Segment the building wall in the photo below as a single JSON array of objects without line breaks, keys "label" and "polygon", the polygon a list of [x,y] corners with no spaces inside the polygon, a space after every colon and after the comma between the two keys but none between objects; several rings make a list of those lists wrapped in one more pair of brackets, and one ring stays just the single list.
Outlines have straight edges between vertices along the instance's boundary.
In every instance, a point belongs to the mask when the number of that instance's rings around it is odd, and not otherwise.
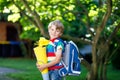
[{"label": "building wall", "polygon": [[[19,36],[21,31],[21,26],[18,24],[17,23],[12,23],[12,22],[0,22],[0,41],[9,41],[9,39],[12,40],[13,37],[13,41],[18,41],[19,40]],[[15,39],[15,38],[17,38]],[[11,38],[11,39],[10,38]]]},{"label": "building wall", "polygon": [[23,56],[23,52],[21,51],[23,51],[20,44],[21,44],[20,39],[19,41],[19,36],[18,31],[20,26],[16,25],[15,23],[9,22],[0,22],[0,57],[22,57]]},{"label": "building wall", "polygon": [[6,24],[4,22],[0,22],[0,41],[6,41]]}]

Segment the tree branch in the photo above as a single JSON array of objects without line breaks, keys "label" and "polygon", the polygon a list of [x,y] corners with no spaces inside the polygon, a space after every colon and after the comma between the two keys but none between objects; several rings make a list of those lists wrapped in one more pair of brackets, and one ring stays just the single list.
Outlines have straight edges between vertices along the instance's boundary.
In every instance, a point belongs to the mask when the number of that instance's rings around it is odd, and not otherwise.
[{"label": "tree branch", "polygon": [[33,17],[35,21],[40,29],[41,34],[46,37],[48,37],[48,36],[47,32],[44,31],[46,30],[44,30],[42,22],[41,23],[40,18],[36,11],[32,11],[28,4],[26,0],[21,0],[25,6],[28,10],[28,11]]},{"label": "tree branch", "polygon": [[107,44],[109,44],[111,40],[116,34],[119,30],[120,28],[120,22],[115,28],[109,37],[106,41]]},{"label": "tree branch", "polygon": [[62,38],[66,40],[72,40],[72,41],[81,43],[88,44],[92,44],[92,41],[84,38],[72,37],[69,35],[64,35],[60,38]]},{"label": "tree branch", "polygon": [[21,8],[18,4],[16,4],[14,0],[13,1],[13,2],[15,5],[20,11],[23,15],[27,17],[30,22],[33,23],[37,28],[38,26],[34,20],[32,19],[33,18],[27,15],[26,14]]},{"label": "tree branch", "polygon": [[100,35],[105,26],[110,15],[112,11],[112,1],[111,0],[107,0],[107,11],[105,15],[104,14],[103,19],[101,24],[97,29],[96,34],[95,43],[97,43]]},{"label": "tree branch", "polygon": [[98,41],[100,37],[100,35],[103,30],[110,15],[112,10],[112,4],[111,6],[112,2],[111,0],[107,0],[107,11],[105,15],[104,14],[103,19],[101,24],[97,29],[95,37],[93,39],[92,50],[92,54],[93,68],[93,75],[96,76],[97,76],[98,65],[97,60],[99,60],[96,53]]},{"label": "tree branch", "polygon": [[[86,7],[82,4],[81,3],[79,0],[76,0],[76,4],[78,4],[83,10],[83,12],[82,13],[86,15],[87,19],[86,26],[89,33],[93,36],[94,36],[94,34],[90,29],[90,20],[88,19],[90,19],[88,15],[88,11]],[[82,21],[82,20],[81,19],[81,21]]]}]

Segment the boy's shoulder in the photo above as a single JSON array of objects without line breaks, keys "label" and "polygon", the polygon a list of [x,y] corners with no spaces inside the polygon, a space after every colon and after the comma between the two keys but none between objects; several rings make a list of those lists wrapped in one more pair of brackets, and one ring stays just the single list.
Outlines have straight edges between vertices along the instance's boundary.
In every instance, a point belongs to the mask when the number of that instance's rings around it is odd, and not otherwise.
[{"label": "boy's shoulder", "polygon": [[62,45],[60,46],[65,47],[65,43],[64,40],[60,39],[62,38],[57,38],[54,44],[57,46]]},{"label": "boy's shoulder", "polygon": [[62,38],[58,38],[53,42],[57,43],[60,42],[64,43],[64,40],[60,39]]}]

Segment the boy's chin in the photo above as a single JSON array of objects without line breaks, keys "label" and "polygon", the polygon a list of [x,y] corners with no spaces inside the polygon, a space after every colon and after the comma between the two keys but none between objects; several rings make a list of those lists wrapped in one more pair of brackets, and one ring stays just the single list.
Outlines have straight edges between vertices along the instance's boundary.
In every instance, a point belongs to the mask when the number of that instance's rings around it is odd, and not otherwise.
[{"label": "boy's chin", "polygon": [[50,37],[50,39],[54,39],[59,37]]}]

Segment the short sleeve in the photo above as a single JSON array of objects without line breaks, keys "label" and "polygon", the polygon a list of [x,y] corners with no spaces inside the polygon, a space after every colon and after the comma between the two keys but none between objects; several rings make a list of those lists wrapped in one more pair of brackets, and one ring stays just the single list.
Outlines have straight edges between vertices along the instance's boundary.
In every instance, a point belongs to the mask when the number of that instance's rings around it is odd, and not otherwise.
[{"label": "short sleeve", "polygon": [[59,41],[56,47],[56,49],[62,49],[62,52],[64,50],[64,46],[63,42]]}]

